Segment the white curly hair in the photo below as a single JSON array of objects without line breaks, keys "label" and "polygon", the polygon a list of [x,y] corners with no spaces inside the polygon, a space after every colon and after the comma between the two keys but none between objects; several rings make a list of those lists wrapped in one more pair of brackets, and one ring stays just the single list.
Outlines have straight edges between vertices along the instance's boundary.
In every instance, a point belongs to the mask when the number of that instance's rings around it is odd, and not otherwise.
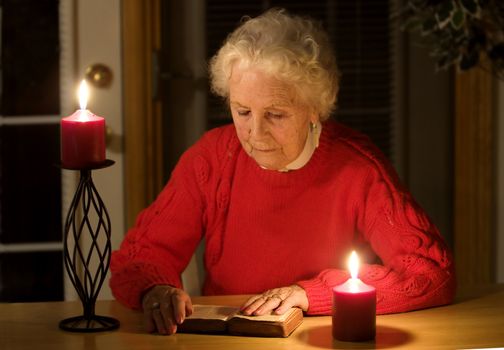
[{"label": "white curly hair", "polygon": [[229,97],[229,80],[234,66],[238,64],[240,68],[254,67],[274,76],[281,81],[292,85],[295,89],[299,98],[323,121],[327,119],[336,106],[337,96],[339,85],[339,74],[334,53],[327,34],[318,23],[310,19],[289,14],[283,9],[274,8],[255,18],[244,18],[243,23],[233,32],[229,35],[220,49],[210,62],[210,70],[211,88],[214,93],[226,99]]}]

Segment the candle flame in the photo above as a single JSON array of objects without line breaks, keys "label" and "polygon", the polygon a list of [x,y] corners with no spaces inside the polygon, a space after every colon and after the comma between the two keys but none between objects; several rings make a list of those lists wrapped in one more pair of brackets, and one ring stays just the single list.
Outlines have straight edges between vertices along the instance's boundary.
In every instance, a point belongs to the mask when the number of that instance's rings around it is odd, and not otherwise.
[{"label": "candle flame", "polygon": [[79,85],[78,95],[80,107],[81,110],[85,110],[86,109],[89,95],[89,90],[87,84],[85,80],[82,80],[80,86]]},{"label": "candle flame", "polygon": [[357,253],[354,251],[352,251],[348,262],[348,266],[350,273],[352,279],[356,279],[358,278],[359,264],[359,259]]}]

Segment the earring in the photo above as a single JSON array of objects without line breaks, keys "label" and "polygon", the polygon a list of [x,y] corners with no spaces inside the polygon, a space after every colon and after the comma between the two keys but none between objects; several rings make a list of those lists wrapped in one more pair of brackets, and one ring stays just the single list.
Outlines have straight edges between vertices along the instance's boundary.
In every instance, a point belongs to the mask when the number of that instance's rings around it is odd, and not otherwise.
[{"label": "earring", "polygon": [[321,132],[321,128],[319,131],[318,124],[319,123],[310,122],[310,132],[312,139],[312,143],[315,148],[317,148],[319,145],[319,140]]}]

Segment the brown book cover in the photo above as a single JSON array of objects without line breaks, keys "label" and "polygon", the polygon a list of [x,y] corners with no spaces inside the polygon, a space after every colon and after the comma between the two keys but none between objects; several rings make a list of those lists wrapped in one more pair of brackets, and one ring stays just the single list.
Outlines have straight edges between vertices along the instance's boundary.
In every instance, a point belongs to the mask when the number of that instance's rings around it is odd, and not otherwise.
[{"label": "brown book cover", "polygon": [[238,308],[234,307],[214,305],[193,305],[193,315],[186,318],[182,324],[178,326],[178,332],[185,333],[210,333],[221,334],[225,333],[233,335],[267,337],[287,337],[302,323],[303,317],[302,309],[297,308],[293,308],[281,315],[246,316],[241,314]]}]

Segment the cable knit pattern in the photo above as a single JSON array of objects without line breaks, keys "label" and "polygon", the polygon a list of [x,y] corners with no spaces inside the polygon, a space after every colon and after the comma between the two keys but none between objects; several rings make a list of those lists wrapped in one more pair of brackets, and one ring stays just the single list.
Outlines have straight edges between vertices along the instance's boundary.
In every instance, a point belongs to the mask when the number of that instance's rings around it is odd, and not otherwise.
[{"label": "cable knit pattern", "polygon": [[113,253],[111,263],[111,288],[117,299],[129,307],[139,308],[142,294],[155,284],[168,284],[181,287],[180,273],[185,269],[199,241],[204,237],[206,246],[204,259],[207,273],[203,288],[204,295],[260,293],[268,289],[297,283],[306,290],[309,301],[308,314],[330,314],[332,306],[331,288],[347,280],[346,261],[351,250],[356,249],[365,261],[360,272],[360,279],[377,288],[377,313],[399,312],[445,304],[452,301],[455,290],[455,279],[452,258],[437,229],[403,186],[389,163],[367,137],[334,122],[324,124],[319,146],[308,163],[301,169],[285,173],[261,169],[242,149],[232,125],[212,130],[182,156],[169,182],[153,204],[139,215],[135,226],[128,233],[119,250]]}]

